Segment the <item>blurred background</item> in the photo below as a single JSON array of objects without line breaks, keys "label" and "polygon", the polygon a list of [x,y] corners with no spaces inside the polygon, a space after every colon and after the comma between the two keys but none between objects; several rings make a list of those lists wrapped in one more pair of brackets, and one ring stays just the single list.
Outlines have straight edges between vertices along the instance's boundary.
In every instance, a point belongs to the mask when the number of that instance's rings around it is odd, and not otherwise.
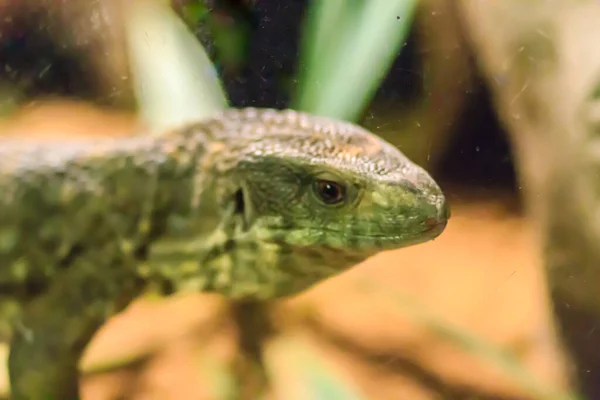
[{"label": "blurred background", "polygon": [[[600,27],[600,4],[596,1],[420,0],[413,11],[384,17],[400,40],[385,35],[368,43],[368,47],[391,48],[388,64],[366,66],[363,77],[374,76],[375,86],[364,94],[338,96],[356,104],[357,111],[346,115],[398,146],[406,155],[430,171],[447,193],[453,216],[445,232],[435,241],[378,256],[300,296],[275,304],[271,317],[278,334],[266,348],[272,396],[277,399],[568,399],[565,390],[579,382],[589,399],[600,399],[600,347],[595,327],[600,319],[598,238],[598,152],[600,81]],[[148,127],[136,82],[135,71],[158,69],[172,53],[153,52],[142,59],[131,47],[131,21],[123,8],[124,0],[0,0],[0,135],[17,137],[126,136]],[[239,332],[229,317],[226,301],[214,296],[202,295],[163,299],[141,299],[102,328],[85,355],[83,384],[84,399],[237,399],[226,365],[235,357]],[[326,61],[326,52],[303,58],[311,2],[300,0],[174,0],[168,4],[186,26],[208,53],[231,106],[310,108],[310,66]],[[354,394],[318,397],[305,388],[315,384],[315,373]],[[332,24],[329,35],[349,36],[353,29]],[[162,34],[157,23],[154,33],[137,32],[157,40]],[[371,57],[359,47],[353,47],[359,60]],[[363,1],[346,1],[358,10]],[[351,91],[358,81],[343,82]],[[167,92],[161,102],[173,100]],[[370,290],[359,283],[371,282]]]}]

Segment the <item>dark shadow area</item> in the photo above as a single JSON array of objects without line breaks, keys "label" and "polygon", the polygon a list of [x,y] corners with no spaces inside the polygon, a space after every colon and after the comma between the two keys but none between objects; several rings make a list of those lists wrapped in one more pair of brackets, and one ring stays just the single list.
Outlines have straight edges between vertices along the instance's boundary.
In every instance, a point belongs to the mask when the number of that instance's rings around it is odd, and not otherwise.
[{"label": "dark shadow area", "polygon": [[97,90],[94,72],[86,70],[83,61],[78,54],[70,49],[62,49],[45,27],[44,17],[35,13],[26,13],[22,15],[15,14],[10,22],[4,22],[0,28],[0,81],[16,86],[26,98],[45,97],[64,97],[76,100],[83,100],[101,104],[101,93]]},{"label": "dark shadow area", "polygon": [[492,104],[490,93],[480,78],[481,83],[470,97],[464,113],[455,129],[451,142],[440,162],[438,174],[440,179],[465,186],[473,186],[479,188],[499,188],[516,192],[517,182],[513,159],[507,133],[501,126]]}]

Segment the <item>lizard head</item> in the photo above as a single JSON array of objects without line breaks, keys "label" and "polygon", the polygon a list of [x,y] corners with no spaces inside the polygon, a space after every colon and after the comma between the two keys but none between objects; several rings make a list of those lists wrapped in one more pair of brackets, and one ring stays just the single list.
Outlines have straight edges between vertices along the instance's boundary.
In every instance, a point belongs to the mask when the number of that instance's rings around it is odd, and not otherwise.
[{"label": "lizard head", "polygon": [[360,127],[353,124],[291,111],[248,110],[230,111],[230,115],[223,119],[233,126],[225,126],[223,131],[238,131],[237,140],[228,143],[227,150],[236,157],[223,157],[217,172],[217,189],[227,225],[220,228],[226,231],[220,251],[229,253],[229,279],[221,279],[222,285],[213,284],[213,289],[234,297],[276,297],[294,294],[322,280],[339,273],[381,251],[395,249],[424,242],[435,238],[444,230],[449,216],[446,200],[439,187],[427,172],[407,159],[398,149]]}]

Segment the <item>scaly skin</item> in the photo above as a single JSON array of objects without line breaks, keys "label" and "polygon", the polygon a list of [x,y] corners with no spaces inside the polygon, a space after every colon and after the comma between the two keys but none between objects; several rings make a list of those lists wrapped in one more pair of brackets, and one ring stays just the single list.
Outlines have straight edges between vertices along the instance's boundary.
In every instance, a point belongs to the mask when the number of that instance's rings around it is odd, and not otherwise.
[{"label": "scaly skin", "polygon": [[143,136],[118,140],[42,143],[0,140],[0,331],[11,344],[9,367],[13,399],[78,399],[77,363],[87,343],[107,318],[123,309],[149,283],[158,284],[166,294],[175,291],[214,291],[234,299],[268,300],[295,294],[358,263],[380,251],[399,248],[433,239],[443,231],[449,214],[443,194],[431,177],[394,147],[355,125],[291,111],[246,109],[225,111],[215,118],[156,137]]}]

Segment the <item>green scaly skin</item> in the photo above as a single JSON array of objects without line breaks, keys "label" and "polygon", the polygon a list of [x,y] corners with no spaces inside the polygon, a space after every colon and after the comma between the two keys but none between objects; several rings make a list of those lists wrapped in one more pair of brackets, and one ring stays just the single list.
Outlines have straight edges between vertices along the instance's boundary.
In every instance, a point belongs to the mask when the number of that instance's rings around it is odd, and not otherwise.
[{"label": "green scaly skin", "polygon": [[399,150],[356,125],[292,111],[246,109],[225,111],[213,119],[178,129],[159,137],[141,136],[132,138],[43,143],[0,140],[0,335],[10,342],[9,370],[13,399],[78,399],[78,361],[86,345],[102,324],[132,301],[149,284],[158,285],[165,294],[184,291],[218,292],[232,299],[266,300],[290,296],[339,273],[381,251],[408,246],[433,239],[443,231],[449,215],[444,196],[436,183],[425,171],[408,160]]}]

